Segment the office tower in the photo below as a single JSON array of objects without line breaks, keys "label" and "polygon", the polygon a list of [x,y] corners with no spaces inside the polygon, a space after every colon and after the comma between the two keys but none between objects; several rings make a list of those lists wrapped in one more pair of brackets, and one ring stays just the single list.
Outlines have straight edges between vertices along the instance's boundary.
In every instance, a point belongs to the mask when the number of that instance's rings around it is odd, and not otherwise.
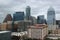
[{"label": "office tower", "polygon": [[44,24],[45,22],[44,15],[39,15],[37,18],[37,23],[40,24]]},{"label": "office tower", "polygon": [[54,8],[50,7],[48,10],[47,15],[47,24],[50,25],[54,25],[56,23],[55,16],[55,12]]},{"label": "office tower", "polygon": [[12,17],[11,14],[7,14],[7,15],[4,20],[3,23],[8,21],[12,21]]},{"label": "office tower", "polygon": [[27,6],[26,9],[26,18],[28,21],[31,14],[31,10],[30,6]]},{"label": "office tower", "polygon": [[15,12],[17,13],[13,14],[13,20],[15,21],[19,21],[24,20],[24,12]]},{"label": "office tower", "polygon": [[13,14],[13,18],[12,27],[12,31],[15,31],[13,32],[17,31],[18,27],[18,22],[22,21],[23,19],[24,21],[24,12],[15,12],[15,14]]}]

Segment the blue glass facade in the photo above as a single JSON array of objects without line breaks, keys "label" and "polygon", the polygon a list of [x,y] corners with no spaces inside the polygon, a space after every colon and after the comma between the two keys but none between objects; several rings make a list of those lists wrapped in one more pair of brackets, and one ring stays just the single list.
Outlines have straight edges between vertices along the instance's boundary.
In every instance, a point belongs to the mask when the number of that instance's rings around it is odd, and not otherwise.
[{"label": "blue glass facade", "polygon": [[48,10],[47,17],[47,21],[48,25],[51,24],[53,24],[51,25],[55,24],[55,12],[53,8],[49,8]]},{"label": "blue glass facade", "polygon": [[13,14],[13,20],[15,21],[24,20],[24,12],[15,12],[17,13]]}]

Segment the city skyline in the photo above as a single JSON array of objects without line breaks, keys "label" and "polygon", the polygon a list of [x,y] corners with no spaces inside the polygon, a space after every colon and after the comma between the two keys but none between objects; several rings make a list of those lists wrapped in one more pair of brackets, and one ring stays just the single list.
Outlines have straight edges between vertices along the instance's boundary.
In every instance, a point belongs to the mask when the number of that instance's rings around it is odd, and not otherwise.
[{"label": "city skyline", "polygon": [[[49,0],[37,0],[39,1],[35,0],[0,0],[0,16],[1,14],[0,19],[1,19],[0,22],[3,20],[4,20],[5,17],[8,13],[12,15],[15,13],[13,12],[20,11],[24,11],[25,13],[26,6],[30,6],[31,8],[31,15],[37,17],[39,15],[45,15],[45,18],[47,18],[47,12],[49,7],[52,6],[55,10],[57,17],[56,15],[56,19],[60,19],[59,14],[60,16],[59,12],[60,14],[60,3],[59,2],[60,0],[51,0],[53,1]],[[4,14],[5,14],[5,15],[4,16]]]}]

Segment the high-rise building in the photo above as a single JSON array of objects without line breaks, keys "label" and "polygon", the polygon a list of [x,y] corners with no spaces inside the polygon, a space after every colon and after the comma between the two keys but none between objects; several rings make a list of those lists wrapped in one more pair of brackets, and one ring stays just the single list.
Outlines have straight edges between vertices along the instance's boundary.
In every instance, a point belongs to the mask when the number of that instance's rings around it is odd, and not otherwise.
[{"label": "high-rise building", "polygon": [[37,18],[37,23],[40,24],[44,24],[45,22],[44,15],[39,15]]},{"label": "high-rise building", "polygon": [[26,18],[28,21],[31,14],[31,10],[30,6],[27,6],[26,9]]},{"label": "high-rise building", "polygon": [[55,13],[55,12],[54,8],[50,7],[48,10],[47,15],[47,23],[48,25],[52,25],[56,24]]},{"label": "high-rise building", "polygon": [[17,13],[13,14],[13,18],[12,27],[12,31],[17,31],[18,25],[17,27],[18,24],[13,22],[17,21],[21,21],[24,20],[24,12],[15,12]]},{"label": "high-rise building", "polygon": [[13,20],[16,21],[24,20],[24,12],[15,12],[17,13],[13,14]]},{"label": "high-rise building", "polygon": [[3,23],[8,21],[12,21],[12,17],[11,14],[7,14],[6,18],[4,19]]}]

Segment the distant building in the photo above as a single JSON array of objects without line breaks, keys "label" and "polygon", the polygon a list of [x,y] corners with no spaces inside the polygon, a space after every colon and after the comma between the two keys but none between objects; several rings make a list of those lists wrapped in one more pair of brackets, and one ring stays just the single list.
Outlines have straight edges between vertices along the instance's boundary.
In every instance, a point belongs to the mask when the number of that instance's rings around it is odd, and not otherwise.
[{"label": "distant building", "polygon": [[7,23],[1,23],[0,26],[0,30],[5,31],[6,30],[11,31],[12,29],[12,21],[8,21]]},{"label": "distant building", "polygon": [[52,25],[56,24],[55,14],[55,10],[51,7],[48,9],[47,16],[47,23],[48,25]]},{"label": "distant building", "polygon": [[16,21],[24,20],[24,12],[15,12],[17,13],[13,14],[13,20]]},{"label": "distant building", "polygon": [[37,19],[35,17],[31,16],[30,17],[29,21],[30,20],[33,22],[31,24],[33,25],[37,23]]},{"label": "distant building", "polygon": [[28,37],[32,39],[44,40],[44,39],[48,34],[48,29],[47,25],[43,24],[37,24],[33,26],[29,26],[28,29]]},{"label": "distant building", "polygon": [[26,19],[29,20],[29,18],[31,15],[31,10],[30,6],[27,6],[26,9]]},{"label": "distant building", "polygon": [[44,19],[44,15],[41,15],[37,17],[37,23],[40,24],[46,24],[46,20]]},{"label": "distant building", "polygon": [[60,27],[60,20],[56,20],[56,25],[59,25],[59,29]]},{"label": "distant building", "polygon": [[58,25],[48,25],[48,30],[52,31],[50,30],[56,30],[58,27]]},{"label": "distant building", "polygon": [[0,40],[11,40],[11,32],[9,31],[0,31]]},{"label": "distant building", "polygon": [[4,20],[3,23],[8,21],[12,21],[12,17],[11,14],[7,14],[7,15]]},{"label": "distant building", "polygon": [[19,21],[15,21],[14,24],[14,29],[13,27],[14,31],[19,31],[19,32],[23,31],[27,31],[27,27],[31,25],[31,21],[29,20],[23,20]]},{"label": "distant building", "polygon": [[0,24],[0,30],[5,31],[7,30],[7,23],[4,23]]}]

